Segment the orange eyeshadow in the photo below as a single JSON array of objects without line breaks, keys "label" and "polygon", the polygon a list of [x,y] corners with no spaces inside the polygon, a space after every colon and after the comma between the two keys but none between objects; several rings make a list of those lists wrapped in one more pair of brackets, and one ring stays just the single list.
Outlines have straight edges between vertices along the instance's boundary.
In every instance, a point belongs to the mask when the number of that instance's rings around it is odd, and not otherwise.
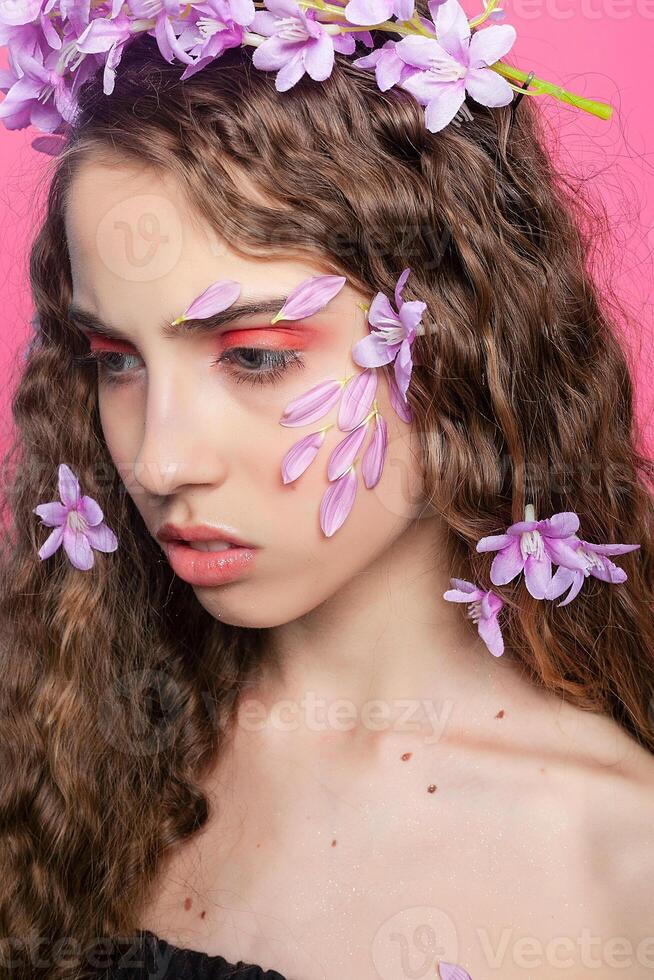
[{"label": "orange eyeshadow", "polygon": [[314,328],[302,327],[282,327],[274,326],[267,328],[253,328],[227,331],[221,334],[218,339],[220,350],[226,347],[239,346],[247,347],[255,344],[273,349],[291,349],[302,350],[312,347],[319,338],[321,332]]},{"label": "orange eyeshadow", "polygon": [[97,333],[88,335],[91,351],[127,353],[135,353],[135,348],[127,342],[112,338]]}]

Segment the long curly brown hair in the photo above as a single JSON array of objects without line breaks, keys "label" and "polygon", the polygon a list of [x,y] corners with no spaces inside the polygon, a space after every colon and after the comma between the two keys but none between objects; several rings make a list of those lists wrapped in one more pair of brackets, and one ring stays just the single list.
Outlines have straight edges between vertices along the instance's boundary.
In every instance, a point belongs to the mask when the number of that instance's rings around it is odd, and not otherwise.
[{"label": "long curly brown hair", "polygon": [[[74,955],[98,937],[129,934],[170,849],[203,827],[210,813],[201,783],[229,734],[240,691],[265,654],[265,630],[232,627],[214,619],[197,601],[190,586],[173,575],[116,473],[100,427],[95,376],[75,361],[87,345],[66,314],[73,290],[63,216],[72,179],[84,160],[128,161],[176,176],[198,214],[243,255],[283,256],[290,248],[321,259],[363,291],[391,293],[403,267],[413,273],[404,297],[426,301],[428,333],[415,341],[417,357],[409,394],[420,439],[428,499],[448,534],[443,560],[452,574],[490,588],[490,555],[475,552],[475,541],[523,518],[525,502],[534,502],[537,517],[570,510],[579,514],[585,540],[641,544],[620,561],[629,579],[616,587],[590,577],[569,606],[534,600],[520,583],[494,589],[506,603],[501,615],[506,646],[528,677],[584,709],[608,714],[644,747],[654,752],[653,497],[654,464],[638,448],[632,377],[612,313],[589,273],[589,206],[579,188],[553,166],[532,100],[492,110],[471,102],[474,121],[433,134],[425,128],[423,108],[405,91],[380,92],[374,77],[338,54],[332,75],[319,85],[306,76],[288,92],[276,92],[273,74],[252,69],[249,48],[234,49],[181,83],[182,68],[164,62],[152,37],[143,34],[125,50],[111,97],[103,96],[101,70],[80,92],[80,114],[65,150],[54,161],[46,214],[29,257],[37,326],[13,401],[15,440],[4,460],[5,518],[0,595],[1,674],[0,695],[0,929],[7,977],[61,980],[92,975],[87,955]],[[60,550],[44,563],[36,555],[45,537],[32,508],[55,497],[59,462],[68,462],[120,538],[118,552],[97,556],[92,573],[75,570]],[[267,203],[252,200],[244,175]]]}]

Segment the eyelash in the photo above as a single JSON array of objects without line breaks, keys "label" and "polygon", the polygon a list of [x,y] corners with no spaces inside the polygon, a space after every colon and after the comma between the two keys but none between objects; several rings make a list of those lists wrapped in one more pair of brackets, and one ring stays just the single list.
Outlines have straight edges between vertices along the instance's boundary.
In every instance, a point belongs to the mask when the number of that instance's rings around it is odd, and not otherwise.
[{"label": "eyelash", "polygon": [[[263,363],[269,366],[267,370],[257,371],[233,372],[236,383],[247,383],[253,386],[276,383],[292,366],[304,368],[304,360],[298,351],[248,347],[234,347],[227,350],[213,363],[218,364],[224,362],[229,364],[231,355],[245,352],[249,354],[263,355]],[[133,357],[136,355],[121,352],[96,350],[74,358],[76,363],[84,365],[97,365],[104,381],[109,385],[118,385],[128,383],[127,372],[114,371],[110,366],[111,358]]]}]

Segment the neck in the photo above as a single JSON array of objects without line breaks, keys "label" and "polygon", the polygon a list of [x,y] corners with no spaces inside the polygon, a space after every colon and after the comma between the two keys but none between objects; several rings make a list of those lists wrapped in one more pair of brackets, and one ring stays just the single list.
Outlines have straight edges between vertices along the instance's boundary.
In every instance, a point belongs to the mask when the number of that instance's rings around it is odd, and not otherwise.
[{"label": "neck", "polygon": [[430,517],[413,523],[379,556],[334,596],[298,619],[271,629],[265,664],[248,695],[263,704],[268,724],[284,731],[327,733],[337,742],[339,733],[375,733],[404,727],[434,737],[446,720],[458,715],[463,719],[494,697],[493,705],[513,670],[508,654],[495,659],[479,638],[474,624],[466,616],[467,606],[443,600],[443,592],[450,587],[450,572],[439,563],[440,546],[439,519]]}]

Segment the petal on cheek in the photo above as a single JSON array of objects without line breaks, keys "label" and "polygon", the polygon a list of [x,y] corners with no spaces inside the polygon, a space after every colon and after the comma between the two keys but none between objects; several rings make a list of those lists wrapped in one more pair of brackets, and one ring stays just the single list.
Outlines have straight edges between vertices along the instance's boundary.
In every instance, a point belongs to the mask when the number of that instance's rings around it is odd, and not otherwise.
[{"label": "petal on cheek", "polygon": [[379,415],[376,418],[376,423],[372,438],[364,454],[362,461],[362,470],[365,486],[369,489],[374,488],[381,478],[386,455],[388,442],[387,425],[383,417]]},{"label": "petal on cheek", "polygon": [[313,461],[324,440],[325,430],[320,432],[312,433],[304,437],[294,444],[282,460],[281,468],[283,483],[287,484],[297,479],[309,466]]},{"label": "petal on cheek", "polygon": [[358,479],[354,469],[350,469],[338,479],[330,484],[323,496],[320,507],[320,525],[327,538],[333,535],[342,525],[350,513],[355,499]]}]

